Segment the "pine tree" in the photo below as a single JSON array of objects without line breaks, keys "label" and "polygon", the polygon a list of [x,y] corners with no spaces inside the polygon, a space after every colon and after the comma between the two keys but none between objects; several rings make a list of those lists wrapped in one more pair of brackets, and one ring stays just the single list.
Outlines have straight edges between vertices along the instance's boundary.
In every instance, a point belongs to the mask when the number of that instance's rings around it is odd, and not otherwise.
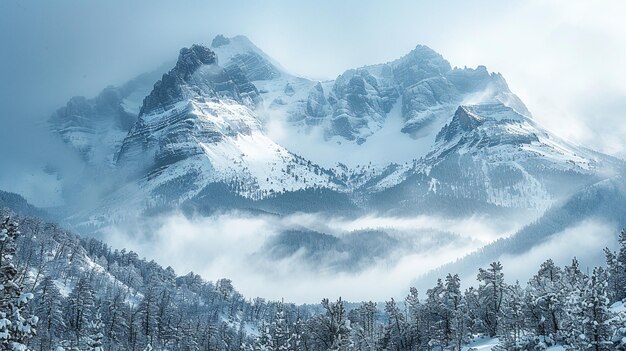
[{"label": "pine tree", "polygon": [[89,324],[93,316],[93,311],[95,304],[95,293],[88,279],[86,278],[81,278],[67,298],[66,314],[65,319],[70,332],[74,334],[74,339],[75,345],[81,347],[84,343]]},{"label": "pine tree", "polygon": [[613,337],[614,344],[615,350],[622,351],[626,351],[626,311],[621,311],[623,312],[618,313],[614,321],[615,331]]},{"label": "pine tree", "polygon": [[21,351],[28,350],[27,343],[36,333],[35,327],[38,321],[37,317],[33,315],[29,315],[27,304],[33,297],[33,293],[22,293],[23,287],[19,285],[16,279],[17,271],[14,265],[13,260],[16,253],[16,242],[19,232],[17,223],[10,220],[10,218],[6,218],[0,225],[0,348],[3,350],[10,350]]},{"label": "pine tree", "polygon": [[36,292],[34,301],[36,302],[35,311],[39,318],[38,329],[41,349],[52,349],[52,345],[55,338],[59,337],[65,327],[65,323],[63,315],[63,299],[54,281],[51,277],[47,276],[41,282]]},{"label": "pine tree", "polygon": [[425,319],[425,329],[427,342],[430,347],[443,347],[447,345],[447,338],[449,322],[446,315],[447,311],[444,305],[443,295],[445,289],[442,281],[439,278],[434,288],[428,289],[426,293],[427,297],[425,302],[423,318]]},{"label": "pine tree", "polygon": [[376,341],[375,327],[376,303],[370,301],[362,304],[356,310],[356,322],[353,326],[353,337],[355,345],[354,344],[356,350],[368,351],[372,351],[376,349],[377,339]]},{"label": "pine tree", "polygon": [[102,303],[103,307],[103,321],[105,324],[105,328],[104,333],[109,343],[120,343],[123,341],[125,333],[128,329],[128,325],[127,324],[129,308],[125,302],[125,295],[118,291],[113,294],[112,296],[107,297]]},{"label": "pine tree", "polygon": [[506,286],[500,262],[493,262],[488,269],[479,269],[478,280],[480,283],[478,290],[478,302],[480,309],[477,313],[482,326],[490,337],[495,337],[500,331],[500,323],[502,316],[502,304],[505,298]]},{"label": "pine tree", "polygon": [[407,333],[411,345],[418,346],[422,343],[422,330],[421,326],[422,322],[422,311],[423,307],[420,302],[419,297],[418,290],[414,287],[410,287],[409,293],[405,299],[405,303],[407,307],[407,321],[409,325]]},{"label": "pine tree", "polygon": [[269,325],[262,328],[258,344],[260,349],[270,351],[287,351],[295,349],[295,340],[291,332],[288,322],[285,317],[284,306],[282,302],[277,303],[277,310],[273,322]]},{"label": "pine tree", "polygon": [[583,349],[586,345],[584,342],[584,326],[583,324],[585,320],[584,299],[585,293],[584,289],[577,289],[568,293],[565,303],[565,316],[563,324],[563,331],[562,340],[567,349],[576,350]]},{"label": "pine tree", "polygon": [[152,282],[145,291],[144,296],[139,305],[139,313],[141,321],[141,331],[146,338],[148,343],[151,345],[155,345],[155,339],[158,329],[158,298],[159,294],[158,289],[158,285]]},{"label": "pine tree", "polygon": [[618,236],[618,242],[619,248],[617,252],[613,252],[609,248],[605,248],[605,254],[608,268],[609,278],[609,296],[612,302],[620,301],[626,298],[626,229],[623,229]]},{"label": "pine tree", "polygon": [[462,345],[466,342],[467,338],[466,318],[465,309],[465,303],[460,288],[460,278],[456,273],[455,275],[447,274],[443,296],[443,303],[445,311],[446,326],[445,331],[445,346],[452,346],[452,350],[460,350]]},{"label": "pine tree", "polygon": [[583,302],[584,292],[588,282],[588,277],[580,270],[578,260],[574,258],[570,266],[565,266],[563,273],[562,284],[564,292],[563,295],[564,311],[560,339],[565,346],[571,349],[578,350],[583,348],[581,336],[584,334],[582,326],[584,321]]},{"label": "pine tree", "polygon": [[607,291],[608,283],[608,279],[605,269],[598,267],[594,269],[586,289],[583,302],[583,311],[584,315],[583,326],[584,338],[586,345],[586,349],[597,351],[606,351],[613,350],[612,339],[611,321],[612,315],[609,309],[610,304]]},{"label": "pine tree", "polygon": [[385,310],[389,320],[385,330],[386,340],[386,345],[388,349],[401,350],[409,349],[410,346],[407,337],[409,331],[409,327],[403,314],[397,305],[394,299],[392,299],[386,303]]},{"label": "pine tree", "polygon": [[100,312],[96,312],[94,319],[89,324],[88,328],[90,333],[87,341],[88,351],[104,351],[103,344],[104,335],[103,334],[104,325],[102,322]]},{"label": "pine tree", "polygon": [[343,301],[340,297],[335,303],[331,302],[327,299],[323,299],[321,304],[325,313],[314,317],[309,327],[309,331],[314,338],[313,342],[318,345],[321,349],[332,350],[345,350],[349,348],[350,344],[350,339],[349,337],[351,332],[350,323],[347,317],[345,306]]},{"label": "pine tree", "polygon": [[523,312],[524,298],[524,291],[518,282],[514,285],[510,286],[502,307],[503,312],[502,325],[504,331],[503,336],[500,341],[504,349],[512,351],[522,349],[522,340],[525,330],[525,317]]},{"label": "pine tree", "polygon": [[564,312],[563,307],[564,302],[563,300],[564,288],[562,284],[562,270],[550,259],[542,263],[538,272],[528,283],[529,302],[537,334],[544,337],[550,343],[556,339],[561,330],[561,324]]}]

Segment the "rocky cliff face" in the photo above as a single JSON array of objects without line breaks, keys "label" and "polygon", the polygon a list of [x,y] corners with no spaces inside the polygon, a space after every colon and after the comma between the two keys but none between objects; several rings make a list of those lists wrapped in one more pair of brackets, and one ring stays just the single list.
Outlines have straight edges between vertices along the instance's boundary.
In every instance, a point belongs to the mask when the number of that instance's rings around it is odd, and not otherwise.
[{"label": "rocky cliff face", "polygon": [[190,48],[181,49],[176,65],[155,84],[153,89],[144,100],[138,119],[121,146],[117,159],[119,165],[133,164],[137,171],[144,167],[157,168],[202,152],[201,148],[192,141],[196,138],[209,142],[218,142],[226,135],[231,136],[237,133],[249,133],[253,129],[258,129],[259,125],[257,119],[244,117],[225,120],[225,125],[219,125],[213,120],[200,117],[205,113],[203,109],[211,111],[210,106],[220,103],[236,105],[242,108],[254,108],[259,101],[259,96],[256,87],[248,81],[243,73],[235,67],[230,69],[225,69],[217,65],[216,54],[204,46],[195,45]]},{"label": "rocky cliff face", "polygon": [[[446,122],[460,104],[470,102],[499,102],[511,107],[523,114],[531,116],[525,106],[509,89],[501,74],[489,73],[483,65],[476,68],[454,68],[439,54],[424,46],[418,46],[408,54],[392,62],[347,70],[333,81],[320,83],[293,77],[287,74],[276,75],[266,74],[251,80],[268,80],[272,82],[257,82],[263,95],[267,96],[266,105],[272,112],[282,114],[284,119],[292,122],[294,126],[302,126],[301,130],[308,134],[313,127],[321,128],[327,141],[362,144],[382,128],[390,116],[395,105],[399,103],[403,124],[401,131],[416,139],[436,133]],[[238,55],[233,53],[235,49],[227,50],[232,44],[221,44],[231,60]],[[238,48],[246,54],[255,51]]]}]

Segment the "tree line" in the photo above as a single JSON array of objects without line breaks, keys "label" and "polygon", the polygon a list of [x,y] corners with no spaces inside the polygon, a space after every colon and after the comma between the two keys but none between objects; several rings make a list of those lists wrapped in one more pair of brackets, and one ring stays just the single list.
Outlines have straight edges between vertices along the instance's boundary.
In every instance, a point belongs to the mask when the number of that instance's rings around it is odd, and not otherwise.
[{"label": "tree line", "polygon": [[498,350],[542,350],[555,345],[574,350],[626,350],[626,311],[620,303],[626,299],[626,230],[619,234],[617,251],[605,249],[606,265],[584,273],[575,257],[569,265],[560,267],[549,259],[541,264],[536,274],[526,284],[505,282],[502,264],[495,262],[477,272],[477,286],[462,290],[459,275],[449,274],[422,295],[413,287],[402,301],[348,303],[340,298],[334,302],[326,298],[318,305],[296,305],[261,298],[247,299],[235,290],[230,279],[208,282],[193,273],[178,277],[172,268],[139,258],[136,253],[112,249],[96,239],[79,237],[54,224],[30,217],[10,216],[5,210],[0,216],[0,350],[140,350],[275,350],[298,351],[339,350],[460,350],[476,337],[499,338]]}]

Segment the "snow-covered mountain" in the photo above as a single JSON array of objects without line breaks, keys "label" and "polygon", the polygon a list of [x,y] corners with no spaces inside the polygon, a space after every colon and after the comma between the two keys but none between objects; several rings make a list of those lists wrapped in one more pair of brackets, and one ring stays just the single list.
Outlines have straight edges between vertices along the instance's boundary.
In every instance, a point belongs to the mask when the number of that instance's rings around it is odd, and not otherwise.
[{"label": "snow-covered mountain", "polygon": [[620,172],[624,168],[621,162],[570,143],[548,132],[529,117],[501,103],[486,103],[459,106],[449,122],[437,133],[434,144],[426,155],[416,162],[388,166],[361,186],[360,191],[372,195],[372,206],[384,204],[389,209],[413,210],[425,206],[445,206],[451,201],[462,201],[494,207],[546,210],[555,201],[567,196],[581,187],[592,184]]},{"label": "snow-covered mountain", "polygon": [[[516,209],[539,212],[583,187],[623,172],[625,163],[568,142],[550,133],[535,122],[521,100],[510,91],[502,75],[488,72],[485,67],[454,69],[441,55],[422,45],[395,61],[348,70],[334,80],[319,82],[293,75],[246,38],[217,36],[209,48],[198,44],[181,50],[176,65],[148,90],[145,82],[155,74],[143,76],[120,88],[108,88],[95,99],[74,98],[51,118],[53,129],[92,164],[111,166],[121,179],[115,190],[110,188],[94,208],[82,208],[73,219],[97,224],[146,212],[182,207],[206,212],[221,208],[253,209],[278,213],[300,211],[382,211],[396,213],[420,213],[425,212],[470,213]],[[141,106],[135,102],[143,95]]]}]

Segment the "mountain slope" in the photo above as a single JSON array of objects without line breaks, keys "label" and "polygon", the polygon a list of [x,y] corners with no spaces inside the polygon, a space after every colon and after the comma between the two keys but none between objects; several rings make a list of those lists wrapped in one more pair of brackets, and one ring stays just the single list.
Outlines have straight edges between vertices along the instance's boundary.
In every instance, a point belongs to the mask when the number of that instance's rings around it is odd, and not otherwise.
[{"label": "mountain slope", "polygon": [[591,151],[563,140],[546,131],[530,118],[501,103],[484,103],[458,107],[451,121],[440,130],[436,137],[435,143],[425,157],[410,164],[388,166],[359,189],[366,197],[370,193],[372,205],[389,203],[385,208],[397,208],[398,202],[417,209],[436,198],[463,199],[499,207],[544,210],[556,201],[567,196],[580,188],[624,171],[624,164],[618,160]]}]

